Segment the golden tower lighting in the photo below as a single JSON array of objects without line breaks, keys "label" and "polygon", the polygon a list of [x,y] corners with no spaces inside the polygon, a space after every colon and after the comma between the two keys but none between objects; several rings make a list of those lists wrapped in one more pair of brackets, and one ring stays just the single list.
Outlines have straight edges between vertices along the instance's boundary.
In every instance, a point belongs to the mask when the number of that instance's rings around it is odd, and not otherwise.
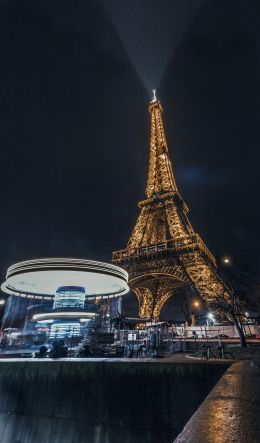
[{"label": "golden tower lighting", "polygon": [[225,289],[225,285],[217,274],[215,259],[204,243],[200,236],[195,232],[188,218],[188,208],[178,191],[169,155],[162,117],[163,109],[153,90],[153,98],[149,105],[151,123],[150,154],[146,190],[146,198],[138,203],[140,212],[128,243],[126,249],[113,252],[112,262],[126,269],[129,274],[129,285],[138,297],[140,317],[158,319],[163,305],[174,293],[176,289],[192,283],[203,301],[210,304],[210,300]]}]

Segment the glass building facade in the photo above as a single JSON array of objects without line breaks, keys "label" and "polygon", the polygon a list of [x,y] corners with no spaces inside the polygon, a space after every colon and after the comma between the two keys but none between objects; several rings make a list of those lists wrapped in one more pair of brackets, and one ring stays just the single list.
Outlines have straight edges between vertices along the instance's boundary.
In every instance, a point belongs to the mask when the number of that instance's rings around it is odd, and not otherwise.
[{"label": "glass building facade", "polygon": [[63,286],[65,287],[60,287],[56,292],[54,300],[53,309],[57,309],[68,308],[70,307],[75,308],[84,309],[85,299],[85,289],[81,287],[73,286]]},{"label": "glass building facade", "polygon": [[49,338],[54,339],[62,338],[77,337],[81,336],[81,326],[80,322],[74,321],[76,322],[71,322],[62,321],[58,322],[55,322],[51,325],[51,329]]}]

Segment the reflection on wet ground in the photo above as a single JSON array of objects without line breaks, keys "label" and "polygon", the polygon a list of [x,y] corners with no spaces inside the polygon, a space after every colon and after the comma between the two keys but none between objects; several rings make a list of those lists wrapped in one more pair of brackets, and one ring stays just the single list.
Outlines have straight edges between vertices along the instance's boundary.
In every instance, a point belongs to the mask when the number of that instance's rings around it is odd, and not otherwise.
[{"label": "reflection on wet ground", "polygon": [[260,362],[248,361],[235,363],[230,367],[186,426],[184,430],[181,434],[174,442],[177,443],[260,443]]}]

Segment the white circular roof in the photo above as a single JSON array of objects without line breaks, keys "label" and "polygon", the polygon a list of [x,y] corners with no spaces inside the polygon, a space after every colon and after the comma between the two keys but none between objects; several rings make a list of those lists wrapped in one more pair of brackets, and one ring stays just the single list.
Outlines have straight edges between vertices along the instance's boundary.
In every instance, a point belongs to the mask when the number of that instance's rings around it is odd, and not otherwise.
[{"label": "white circular roof", "polygon": [[38,321],[59,320],[63,320],[70,319],[70,320],[77,319],[75,320],[84,319],[90,319],[94,317],[96,315],[95,312],[69,311],[58,312],[52,311],[53,312],[44,313],[40,313],[33,315],[33,319]]},{"label": "white circular roof", "polygon": [[129,291],[128,284],[128,275],[125,270],[117,266],[107,263],[81,259],[61,258],[45,258],[25,261],[15,264],[8,268],[5,282],[1,286],[2,291],[11,294],[24,297],[53,297],[60,286],[79,286],[85,288],[86,297],[90,297],[116,295],[123,295]]}]

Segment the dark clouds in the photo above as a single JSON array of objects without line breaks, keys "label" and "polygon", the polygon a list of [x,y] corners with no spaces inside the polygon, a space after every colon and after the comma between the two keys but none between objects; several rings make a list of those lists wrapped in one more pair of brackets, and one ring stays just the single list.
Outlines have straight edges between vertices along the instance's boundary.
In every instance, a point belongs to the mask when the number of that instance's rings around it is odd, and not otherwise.
[{"label": "dark clouds", "polygon": [[[0,137],[1,159],[0,191],[1,203],[0,234],[2,280],[7,266],[16,261],[32,257],[54,255],[77,256],[109,260],[112,250],[125,247],[138,213],[136,202],[143,198],[149,150],[149,119],[147,104],[150,97],[142,83],[119,35],[100,1],[43,0],[13,0],[0,3]],[[197,11],[179,40],[161,83],[159,95],[163,105],[166,131],[180,192],[190,208],[190,219],[214,254],[220,256],[225,253],[231,253],[237,262],[259,265],[259,196],[259,147],[260,143],[259,122],[260,85],[259,44],[259,3],[252,1],[249,6],[242,1],[205,2]],[[151,69],[144,60],[144,71]],[[164,1],[168,8],[173,2]],[[170,55],[167,48],[165,59]]]}]

